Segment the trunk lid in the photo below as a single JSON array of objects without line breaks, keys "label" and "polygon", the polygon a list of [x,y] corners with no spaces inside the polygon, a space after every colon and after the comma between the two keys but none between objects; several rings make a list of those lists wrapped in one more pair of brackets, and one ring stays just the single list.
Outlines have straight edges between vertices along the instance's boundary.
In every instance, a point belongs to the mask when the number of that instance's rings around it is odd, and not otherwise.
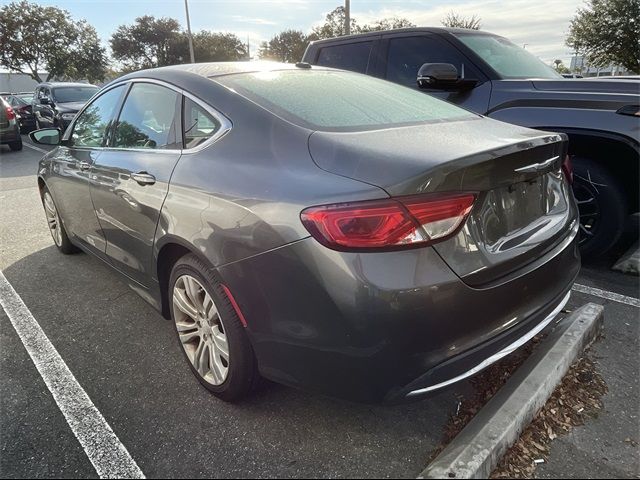
[{"label": "trunk lid", "polygon": [[569,186],[560,170],[566,151],[566,139],[562,135],[538,131],[483,118],[472,120],[351,133],[315,132],[309,138],[309,149],[313,159],[319,167],[332,173],[362,181],[383,188],[391,197],[439,192],[477,192],[478,196],[464,227],[453,237],[433,246],[455,273],[469,285],[478,286],[492,282],[526,265],[561,242],[572,231],[577,229],[576,212]]}]

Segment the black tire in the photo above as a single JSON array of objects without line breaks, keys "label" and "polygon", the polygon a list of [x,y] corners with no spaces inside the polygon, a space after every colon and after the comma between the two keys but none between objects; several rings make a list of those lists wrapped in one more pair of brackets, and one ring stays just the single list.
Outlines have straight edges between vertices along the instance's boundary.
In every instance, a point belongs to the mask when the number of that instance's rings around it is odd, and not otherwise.
[{"label": "black tire", "polygon": [[627,204],[620,182],[605,168],[600,164],[592,159],[574,156],[572,160],[574,175],[573,191],[580,211],[580,248],[583,258],[587,259],[596,257],[605,253],[616,244],[624,230],[627,213]]},{"label": "black tire", "polygon": [[19,140],[12,142],[9,143],[9,146],[12,151],[19,151],[23,149],[23,143],[21,138],[19,138]]},{"label": "black tire", "polygon": [[[77,247],[70,241],[63,223],[60,219],[59,215],[57,212],[57,207],[55,207],[57,218],[57,224],[60,231],[60,236],[59,241],[50,227],[50,232],[54,241],[54,243],[61,253],[68,255],[80,252],[80,249]],[[43,204],[43,208],[45,209],[45,216],[47,216],[47,221],[49,221],[47,210],[47,206],[45,204],[45,195],[51,195],[47,187],[44,187],[41,192],[41,200]],[[53,197],[51,197],[51,201],[53,202]]]},{"label": "black tire", "polygon": [[247,334],[244,327],[225,292],[219,277],[213,269],[193,254],[188,254],[178,260],[172,270],[169,285],[168,296],[172,322],[176,325],[176,320],[173,303],[173,296],[175,284],[180,277],[186,274],[195,278],[212,298],[216,307],[226,335],[229,349],[228,373],[224,382],[219,385],[215,385],[204,379],[192,364],[180,340],[176,329],[176,337],[187,362],[193,373],[202,385],[219,398],[228,402],[236,402],[244,398],[255,389],[259,381],[259,376],[255,356]]}]

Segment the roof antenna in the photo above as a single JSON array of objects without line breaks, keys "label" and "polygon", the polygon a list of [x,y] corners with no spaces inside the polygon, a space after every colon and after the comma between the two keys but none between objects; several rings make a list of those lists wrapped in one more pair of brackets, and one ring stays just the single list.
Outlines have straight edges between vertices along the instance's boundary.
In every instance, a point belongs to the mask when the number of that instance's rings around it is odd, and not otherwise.
[{"label": "roof antenna", "polygon": [[294,65],[298,68],[305,69],[310,69],[313,67],[307,62],[298,62]]}]

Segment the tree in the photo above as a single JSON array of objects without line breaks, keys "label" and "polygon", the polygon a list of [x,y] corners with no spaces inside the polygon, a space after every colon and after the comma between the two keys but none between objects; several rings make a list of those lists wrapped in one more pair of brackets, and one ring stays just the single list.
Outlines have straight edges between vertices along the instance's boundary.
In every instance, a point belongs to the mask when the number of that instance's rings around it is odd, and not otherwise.
[{"label": "tree", "polygon": [[481,19],[475,15],[469,17],[465,17],[460,15],[451,10],[441,22],[442,26],[453,28],[462,28],[466,29],[479,30],[481,27]]},{"label": "tree", "polygon": [[552,63],[554,63],[554,67],[557,72],[561,74],[570,73],[570,70],[563,64],[562,60],[558,59],[557,59]]},{"label": "tree", "polygon": [[272,38],[267,42],[262,42],[259,54],[260,58],[270,59],[290,63],[301,61],[309,41],[309,37],[301,31],[295,30],[285,30]]},{"label": "tree", "polygon": [[[246,59],[248,55],[247,46],[235,34],[229,33],[215,33],[207,31],[200,31],[194,35],[194,54],[196,62],[236,61]],[[184,39],[185,50],[184,55],[188,59],[188,46],[186,33]]]},{"label": "tree", "polygon": [[364,33],[365,32],[387,30],[402,28],[409,28],[417,26],[407,19],[399,17],[392,17],[388,18],[384,18],[376,21],[370,24],[366,24],[359,30]]},{"label": "tree", "polygon": [[[345,27],[345,23],[346,15],[344,6],[339,6],[326,15],[324,24],[313,29],[312,33],[319,39],[332,38],[345,35],[346,34]],[[359,33],[360,29],[356,22],[355,18],[351,17],[350,22],[350,31],[352,34]]]},{"label": "tree", "polygon": [[584,55],[590,64],[599,67],[607,66],[611,64],[620,65],[632,72],[640,74],[640,0],[589,0],[587,8],[579,8],[576,15],[570,25],[569,34],[566,41],[567,45]]},{"label": "tree", "polygon": [[28,74],[36,81],[43,82],[42,71],[48,71],[47,80],[54,78],[87,78],[91,81],[99,81],[103,79],[108,65],[105,49],[101,46],[95,29],[83,20],[77,21],[71,18],[68,12],[55,7],[46,7],[25,0],[18,2],[13,2],[0,8],[0,65],[12,71]]},{"label": "tree", "polygon": [[125,70],[133,70],[178,64],[188,59],[188,47],[177,20],[170,18],[161,18],[157,19],[152,16],[147,15],[137,18],[132,25],[120,25],[112,35],[110,42],[113,58],[123,64]]},{"label": "tree", "polygon": [[[307,40],[330,38],[346,35],[344,26],[346,15],[344,7],[341,6],[336,8],[326,16],[324,24],[313,29],[312,33]],[[415,27],[415,25],[407,19],[398,17],[385,18],[363,26],[359,25],[355,18],[351,17],[350,33],[354,34],[372,31],[386,30],[398,28]]]}]

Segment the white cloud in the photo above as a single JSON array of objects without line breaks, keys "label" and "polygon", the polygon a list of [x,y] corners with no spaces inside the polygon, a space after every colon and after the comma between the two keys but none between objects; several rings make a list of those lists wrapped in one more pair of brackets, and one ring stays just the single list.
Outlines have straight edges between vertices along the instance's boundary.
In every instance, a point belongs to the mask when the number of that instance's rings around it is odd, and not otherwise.
[{"label": "white cloud", "polygon": [[231,17],[234,21],[243,23],[247,23],[259,25],[277,25],[277,22],[261,18],[252,18],[239,15],[232,15]]}]

